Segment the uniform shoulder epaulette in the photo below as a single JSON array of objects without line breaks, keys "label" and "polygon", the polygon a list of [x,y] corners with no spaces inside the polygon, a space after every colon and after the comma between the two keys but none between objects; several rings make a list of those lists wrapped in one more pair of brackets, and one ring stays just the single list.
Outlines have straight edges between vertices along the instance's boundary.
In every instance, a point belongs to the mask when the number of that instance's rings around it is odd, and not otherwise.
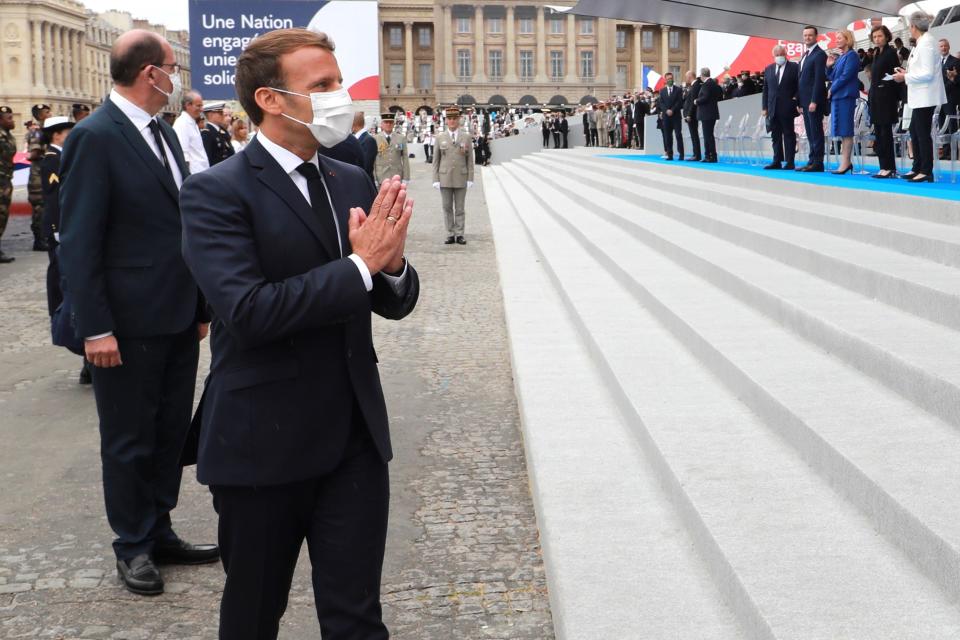
[{"label": "uniform shoulder epaulette", "polygon": [[55,151],[49,150],[47,151],[46,151],[44,155],[47,156],[54,156],[58,154]]}]

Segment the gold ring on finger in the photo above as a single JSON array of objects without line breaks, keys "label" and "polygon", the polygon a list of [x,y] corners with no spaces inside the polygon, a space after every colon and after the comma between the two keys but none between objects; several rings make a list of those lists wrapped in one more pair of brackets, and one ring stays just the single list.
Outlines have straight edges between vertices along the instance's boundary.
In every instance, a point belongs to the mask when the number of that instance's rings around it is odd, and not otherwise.
[{"label": "gold ring on finger", "polygon": [[392,216],[387,216],[387,218],[386,219],[391,222],[397,222],[398,219],[396,217]]}]

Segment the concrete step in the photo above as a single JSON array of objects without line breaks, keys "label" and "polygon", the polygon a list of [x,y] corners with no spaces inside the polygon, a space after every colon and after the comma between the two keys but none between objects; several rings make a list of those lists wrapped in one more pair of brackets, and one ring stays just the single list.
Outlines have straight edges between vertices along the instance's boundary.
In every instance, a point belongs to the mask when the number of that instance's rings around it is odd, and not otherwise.
[{"label": "concrete step", "polygon": [[660,198],[674,202],[678,199],[667,192],[646,188],[640,198],[630,182],[577,168],[586,183],[572,183],[574,174],[550,164],[550,171],[543,171],[544,163],[522,160],[516,165],[530,170],[560,192],[696,274],[878,380],[932,414],[960,427],[960,341],[957,332],[829,282],[723,239],[688,226],[669,214],[659,215],[668,206]]},{"label": "concrete step", "polygon": [[[701,295],[716,297],[718,306],[726,299],[730,312],[722,318],[703,317],[703,327],[698,329],[705,361],[756,413],[781,432],[814,467],[875,522],[876,527],[900,547],[950,596],[960,600],[960,505],[951,505],[953,495],[960,494],[960,435],[956,428],[926,413],[907,400],[893,395],[834,357],[814,347],[780,327],[781,317],[764,318],[723,293],[723,280],[715,290],[690,275],[682,285],[700,290]],[[591,212],[604,219],[604,194],[589,194],[588,208],[575,201],[554,181],[526,173],[521,162],[514,168],[525,183],[551,190],[552,210],[564,212],[594,250],[604,254],[615,277],[628,261],[638,242],[622,239],[622,230],[613,238],[597,230],[618,226],[608,218],[600,228],[591,219]],[[730,262],[729,254],[743,251],[731,246],[724,254],[709,244],[723,244],[710,237],[705,245],[692,236],[698,232],[687,230],[686,246],[704,265],[713,260]],[[767,268],[786,268],[754,263],[749,255],[740,258],[757,279],[768,279],[804,290],[800,274],[768,273]],[[879,309],[870,316],[875,324],[883,328],[888,319]],[[619,254],[607,249],[605,240],[624,246]],[[925,346],[934,355],[941,345],[935,341]],[[744,346],[744,335],[761,342]],[[957,483],[944,479],[944,474],[957,478]],[[936,337],[956,342],[956,336]],[[626,283],[637,287],[636,277]],[[937,331],[948,331],[926,322]],[[845,296],[855,295],[838,289]]]},{"label": "concrete step", "polygon": [[[620,189],[619,194],[635,201],[643,198],[657,201],[657,212],[668,215],[685,224],[784,263],[807,271],[819,277],[869,297],[873,297],[913,314],[955,329],[960,329],[960,272],[951,267],[846,239],[743,213],[732,207],[712,205],[700,200],[697,192],[682,196],[646,187],[642,194],[609,184],[616,178],[596,177],[592,175],[588,184],[602,183],[605,190]],[[533,155],[528,161],[545,162]]]},{"label": "concrete step", "polygon": [[[539,248],[589,346],[595,362],[647,455],[654,460],[665,491],[674,503],[718,585],[751,638],[948,638],[960,633],[960,611],[895,548],[875,532],[872,523],[828,486],[782,437],[776,435],[688,350],[699,342],[693,326],[679,332],[681,320],[669,321],[670,305],[683,305],[708,317],[725,318],[729,306],[740,304],[717,291],[718,299],[706,295],[704,283],[569,201],[546,208],[532,193],[549,186],[525,175],[522,181],[512,176],[516,169],[507,165],[495,170],[523,225]],[[607,253],[616,244],[625,251],[622,273],[642,276],[644,285],[611,277],[612,260]],[[612,239],[600,250],[574,227],[575,217]],[[743,338],[752,334],[745,330],[740,341],[763,351],[763,347]]]},{"label": "concrete step", "polygon": [[[861,242],[887,248],[905,254],[956,267],[960,266],[960,224],[955,225],[929,222],[890,213],[891,206],[881,194],[863,200],[858,207],[841,207],[826,199],[832,192],[820,192],[818,200],[778,194],[773,206],[769,192],[756,189],[754,185],[764,179],[744,177],[724,183],[713,183],[706,189],[697,176],[684,172],[666,174],[644,168],[644,163],[597,163],[597,159],[580,156],[562,158],[537,154],[530,159],[549,159],[569,171],[598,172],[603,175],[627,180],[636,191],[648,187],[687,197],[694,192],[697,198],[713,205],[734,207],[739,211]],[[915,200],[909,208],[918,208]]]},{"label": "concrete step", "polygon": [[[784,196],[817,202],[828,202],[841,209],[862,208],[873,198],[877,201],[877,210],[913,219],[943,224],[960,225],[960,203],[894,193],[884,193],[818,184],[789,181],[771,177],[750,179],[750,188],[779,198]],[[699,168],[695,163],[674,163],[670,165],[635,161],[608,157],[612,154],[586,153],[585,149],[568,150],[568,159],[581,158],[593,158],[595,162],[599,156],[608,156],[603,159],[604,167],[608,163],[631,169],[643,168],[643,170],[670,176],[690,176],[701,184],[701,189],[710,189],[748,178],[723,172]]]},{"label": "concrete step", "polygon": [[625,629],[642,629],[645,637],[731,639],[743,637],[731,610],[724,605],[681,522],[660,489],[657,476],[646,461],[593,364],[547,273],[537,263],[540,259],[493,173],[485,171],[483,180],[497,251],[517,394],[520,401],[524,441],[543,548],[555,629],[559,639],[622,638]]}]

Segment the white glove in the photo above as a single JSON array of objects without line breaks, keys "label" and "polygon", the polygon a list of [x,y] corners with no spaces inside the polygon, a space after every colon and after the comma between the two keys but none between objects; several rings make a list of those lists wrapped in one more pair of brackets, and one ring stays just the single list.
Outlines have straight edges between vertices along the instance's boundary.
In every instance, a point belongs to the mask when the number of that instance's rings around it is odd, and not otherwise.
[{"label": "white glove", "polygon": [[467,184],[467,188],[472,188],[474,184],[472,181],[468,181]]},{"label": "white glove", "polygon": [[440,183],[438,182],[434,182],[432,186],[433,186],[434,189],[440,189]]}]

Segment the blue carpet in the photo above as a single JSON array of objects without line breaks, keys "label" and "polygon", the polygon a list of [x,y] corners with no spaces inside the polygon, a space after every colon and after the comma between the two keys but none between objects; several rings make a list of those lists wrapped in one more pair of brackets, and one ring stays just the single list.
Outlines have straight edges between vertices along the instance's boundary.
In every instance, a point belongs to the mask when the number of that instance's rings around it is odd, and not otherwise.
[{"label": "blue carpet", "polygon": [[[728,162],[722,158],[717,164],[669,162],[658,156],[646,155],[612,154],[597,154],[601,158],[611,158],[632,161],[682,167],[750,176],[765,179],[810,183],[833,187],[863,190],[882,193],[892,193],[910,196],[956,201],[960,201],[960,183],[949,182],[949,171],[943,172],[947,180],[943,182],[913,184],[901,179],[878,180],[866,175],[854,175],[850,174],[839,176],[828,173],[800,173],[793,171],[764,171],[762,167]],[[865,169],[875,171],[876,167],[869,166]]]}]

